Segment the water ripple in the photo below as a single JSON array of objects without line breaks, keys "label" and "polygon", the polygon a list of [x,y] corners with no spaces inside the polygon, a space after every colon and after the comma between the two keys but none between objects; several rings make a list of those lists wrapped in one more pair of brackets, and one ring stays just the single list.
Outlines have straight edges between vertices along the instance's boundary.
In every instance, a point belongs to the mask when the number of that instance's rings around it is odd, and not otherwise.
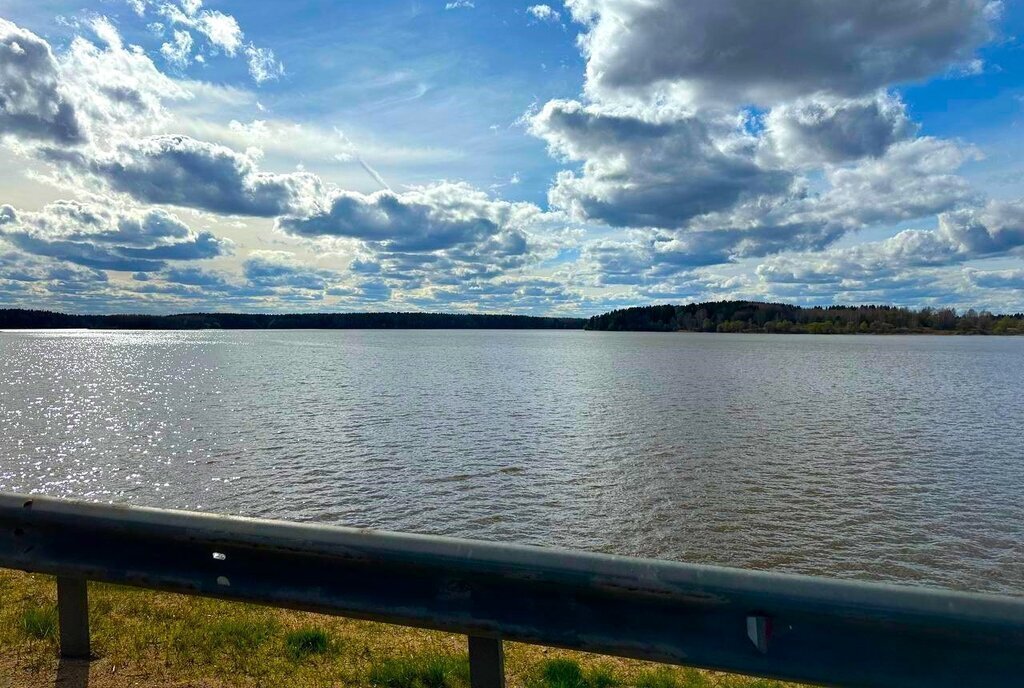
[{"label": "water ripple", "polygon": [[335,331],[331,332],[102,332],[0,333],[0,489],[259,516],[543,544],[681,560],[1022,594],[1024,581],[1024,340],[1007,338],[847,337],[530,332]]}]

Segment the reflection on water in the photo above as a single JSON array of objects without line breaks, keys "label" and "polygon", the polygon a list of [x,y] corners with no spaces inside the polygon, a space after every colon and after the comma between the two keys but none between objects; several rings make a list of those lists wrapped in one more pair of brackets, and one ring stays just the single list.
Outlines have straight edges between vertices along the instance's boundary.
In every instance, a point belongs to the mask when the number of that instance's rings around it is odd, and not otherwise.
[{"label": "reflection on water", "polygon": [[850,577],[920,582],[1021,594],[1024,584],[1024,338],[842,337],[495,331],[300,331],[296,332],[0,333],[0,489],[310,521],[553,545],[691,561]]}]

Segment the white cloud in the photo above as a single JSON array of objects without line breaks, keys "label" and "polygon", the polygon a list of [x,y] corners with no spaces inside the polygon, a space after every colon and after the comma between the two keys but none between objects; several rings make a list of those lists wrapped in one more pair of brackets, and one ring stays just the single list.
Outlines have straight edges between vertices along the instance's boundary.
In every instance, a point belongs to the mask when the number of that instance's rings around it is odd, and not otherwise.
[{"label": "white cloud", "polygon": [[885,240],[817,253],[784,255],[771,258],[758,266],[757,273],[763,281],[775,283],[827,283],[846,288],[856,285],[876,284],[922,268],[936,268],[1008,253],[1024,254],[1024,202],[993,202],[980,207],[969,208],[940,215],[938,228],[934,230],[904,230]]},{"label": "white cloud", "polygon": [[464,9],[473,9],[475,6],[473,0],[453,0],[445,3],[445,10]]},{"label": "white cloud", "polygon": [[181,31],[175,30],[173,33],[173,42],[166,42],[162,44],[160,51],[164,58],[169,62],[179,67],[183,67],[187,66],[190,60],[193,46],[193,39],[190,33],[186,31]]},{"label": "white cloud", "polygon": [[207,37],[211,44],[221,49],[229,56],[234,56],[241,46],[243,34],[237,21],[234,17],[222,13],[218,11],[204,11],[198,16],[195,28]]},{"label": "white cloud", "polygon": [[[359,147],[333,127],[255,115],[255,90],[171,79],[141,49],[125,42],[111,21],[99,18],[72,27],[85,32],[54,53],[42,38],[8,23],[0,23],[0,60],[16,67],[0,72],[0,131],[18,154],[52,163],[46,180],[70,186],[82,201],[60,201],[32,214],[6,206],[0,216],[0,290],[54,290],[153,305],[209,303],[213,295],[247,307],[286,308],[309,301],[462,309],[551,310],[683,296],[751,295],[828,299],[851,295],[905,300],[1014,289],[1021,277],[1006,262],[1022,256],[1022,206],[986,201],[957,171],[979,154],[967,144],[920,136],[896,90],[902,82],[977,65],[976,48],[992,34],[995,5],[977,0],[929,0],[930,14],[912,11],[925,0],[843,4],[799,0],[787,5],[738,0],[570,0],[567,11],[585,23],[586,89],[578,100],[554,100],[523,119],[564,166],[549,190],[549,213],[530,203],[503,202],[466,183],[438,182],[417,186],[392,165],[414,159],[432,165],[459,159],[459,151],[409,148],[361,131]],[[235,19],[193,0],[137,1],[131,9],[159,13],[163,59],[179,68],[220,54],[245,59],[256,84],[284,75],[284,67],[271,50],[249,43]],[[906,230],[885,241],[834,249],[839,237],[919,220],[938,228]],[[224,259],[231,245],[208,230],[194,230],[161,206],[186,208],[241,243],[238,258]],[[329,166],[333,181],[367,170],[348,184],[368,190],[370,177],[386,190],[367,194],[340,189],[305,171],[283,174],[264,171],[299,169]],[[557,22],[563,18],[550,4],[527,7],[531,20]],[[492,186],[527,195],[517,174]],[[999,270],[965,268],[962,263],[999,258]],[[773,26],[791,23],[793,40],[774,40]],[[131,285],[105,271],[125,269],[140,272]],[[214,258],[213,268],[182,267],[181,261]],[[11,255],[21,255],[31,267],[15,276]],[[213,216],[248,215],[241,227]],[[751,25],[724,20],[731,11],[752,19]],[[295,252],[250,251],[256,246],[286,246]],[[544,174],[515,162],[527,180]],[[897,61],[897,33],[905,43]]]},{"label": "white cloud", "polygon": [[144,16],[146,9],[146,0],[126,0],[127,3],[132,10],[140,17]]},{"label": "white cloud", "polygon": [[66,88],[93,134],[107,137],[148,128],[165,119],[164,100],[188,99],[190,94],[179,84],[159,71],[142,49],[136,46],[125,46],[112,26],[106,23],[104,33],[106,46],[101,47],[82,37],[75,37],[68,48],[59,58],[61,77]]},{"label": "white cloud", "polygon": [[270,80],[275,80],[284,74],[284,65],[277,60],[272,50],[259,48],[250,43],[244,48],[248,61],[250,75],[258,85]]},{"label": "white cloud", "polygon": [[[252,78],[258,84],[278,78],[284,73],[284,66],[275,56],[271,49],[259,47],[251,42],[245,44],[244,33],[235,17],[217,10],[203,9],[201,0],[180,0],[176,3],[168,1],[157,5],[157,10],[172,26],[177,25],[182,26],[204,37],[213,53],[222,53],[231,58],[241,53],[246,58]],[[172,63],[180,55],[180,51],[172,52],[180,45],[177,39],[174,44],[168,44]],[[208,57],[201,53],[196,56],[196,61],[203,62]]]},{"label": "white cloud", "polygon": [[[587,65],[586,102],[553,100],[526,118],[530,132],[546,141],[552,155],[579,166],[559,172],[549,191],[549,202],[581,221],[631,229],[627,234],[585,245],[580,267],[588,279],[605,284],[659,284],[699,267],[788,251],[820,251],[851,231],[914,220],[979,204],[981,198],[956,171],[979,153],[969,146],[930,137],[916,138],[917,130],[899,97],[886,89],[899,82],[922,78],[975,58],[975,50],[992,35],[997,6],[982,0],[942,0],[928,3],[929,22],[921,22],[921,0],[869,0],[857,3],[825,3],[809,0],[780,4],[741,0],[570,0],[566,6],[587,29],[580,43]],[[750,105],[770,106],[763,114],[751,114]]]},{"label": "white cloud", "polygon": [[162,268],[167,260],[192,260],[216,257],[229,251],[231,244],[206,232],[195,232],[175,216],[159,209],[147,210],[72,201],[57,201],[36,212],[17,211],[9,205],[0,206],[0,237],[28,253],[60,259],[92,268],[119,270],[152,270]]},{"label": "white cloud", "polygon": [[242,44],[243,34],[236,19],[219,11],[201,9],[203,3],[190,0],[182,0],[179,6],[168,2],[158,5],[158,12],[173,24],[182,25],[203,35],[215,49],[219,49],[229,56],[234,56]]},{"label": "white cloud", "polygon": [[536,19],[540,21],[556,23],[560,20],[560,14],[548,5],[544,4],[538,4],[527,7],[527,12]]}]

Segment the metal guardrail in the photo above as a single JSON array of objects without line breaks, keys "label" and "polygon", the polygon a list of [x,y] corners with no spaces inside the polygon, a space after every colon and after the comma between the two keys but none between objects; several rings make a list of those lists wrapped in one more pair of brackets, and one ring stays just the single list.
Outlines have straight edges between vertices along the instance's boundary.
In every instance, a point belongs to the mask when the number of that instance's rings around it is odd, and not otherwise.
[{"label": "metal guardrail", "polygon": [[87,579],[435,629],[468,635],[473,688],[497,688],[504,684],[502,640],[509,640],[791,680],[850,686],[910,686],[1019,685],[1024,679],[1024,600],[929,589],[843,581],[465,540],[99,504],[0,493],[0,567],[57,575],[62,654],[69,656],[89,655]]}]

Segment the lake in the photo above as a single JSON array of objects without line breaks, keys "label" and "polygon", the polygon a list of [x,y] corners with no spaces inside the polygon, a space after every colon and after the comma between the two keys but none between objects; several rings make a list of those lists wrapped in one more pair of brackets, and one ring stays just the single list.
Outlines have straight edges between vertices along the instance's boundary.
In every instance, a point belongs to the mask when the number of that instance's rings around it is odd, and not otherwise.
[{"label": "lake", "polygon": [[526,543],[838,577],[932,584],[979,591],[1024,594],[1024,338],[723,335],[554,331],[416,331],[339,330],[236,332],[0,332],[0,490]]}]

